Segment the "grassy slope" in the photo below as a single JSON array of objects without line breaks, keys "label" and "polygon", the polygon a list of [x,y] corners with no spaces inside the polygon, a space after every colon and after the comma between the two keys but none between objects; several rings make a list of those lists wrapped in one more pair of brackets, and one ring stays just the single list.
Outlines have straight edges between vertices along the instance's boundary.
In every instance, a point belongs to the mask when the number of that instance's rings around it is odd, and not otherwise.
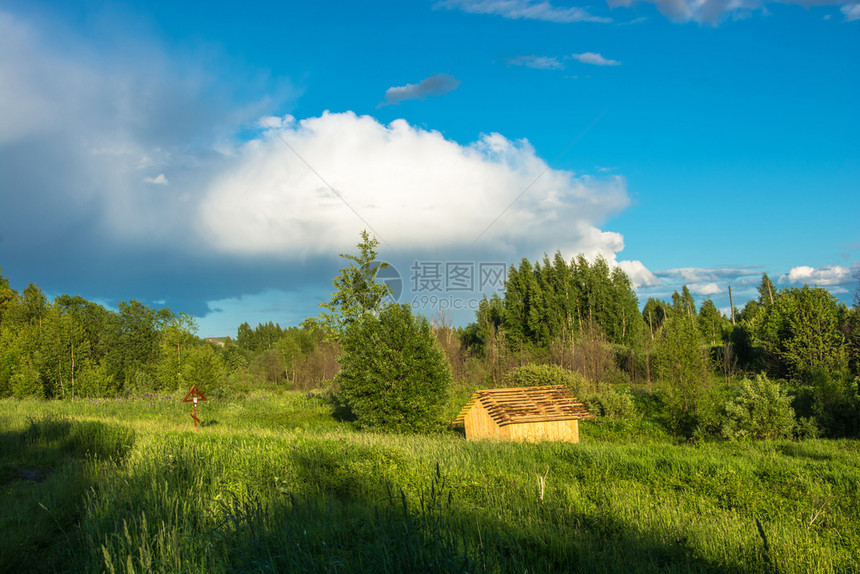
[{"label": "grassy slope", "polygon": [[[181,397],[101,401],[37,402],[0,401],[0,492],[5,501],[0,510],[0,571],[255,571],[397,571],[770,572],[848,572],[860,565],[860,442],[851,441],[676,444],[646,420],[630,424],[584,422],[581,445],[469,443],[459,435],[399,436],[357,432],[331,418],[329,407],[318,399],[291,394],[202,403],[200,413],[206,425],[195,432]],[[768,547],[757,528],[759,519]]]}]

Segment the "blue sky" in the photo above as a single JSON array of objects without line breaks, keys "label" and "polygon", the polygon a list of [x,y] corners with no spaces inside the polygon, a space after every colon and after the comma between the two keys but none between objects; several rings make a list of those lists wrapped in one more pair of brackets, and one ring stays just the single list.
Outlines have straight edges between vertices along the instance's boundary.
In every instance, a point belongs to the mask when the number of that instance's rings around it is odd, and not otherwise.
[{"label": "blue sky", "polygon": [[666,297],[686,283],[700,302],[707,296],[727,310],[729,284],[738,307],[751,297],[764,271],[781,287],[807,283],[824,286],[850,302],[860,277],[860,64],[860,2],[662,1],[615,0],[592,4],[514,0],[458,0],[415,2],[0,2],[0,268],[19,291],[32,281],[50,295],[77,294],[110,306],[129,298],[194,314],[204,336],[234,335],[241,321],[297,324],[329,298],[340,252],[353,252],[362,228],[379,236],[381,257],[393,264],[404,286],[399,301],[412,303],[418,312],[464,324],[481,292],[492,292],[497,266],[554,253],[600,255],[629,273],[641,298]]}]

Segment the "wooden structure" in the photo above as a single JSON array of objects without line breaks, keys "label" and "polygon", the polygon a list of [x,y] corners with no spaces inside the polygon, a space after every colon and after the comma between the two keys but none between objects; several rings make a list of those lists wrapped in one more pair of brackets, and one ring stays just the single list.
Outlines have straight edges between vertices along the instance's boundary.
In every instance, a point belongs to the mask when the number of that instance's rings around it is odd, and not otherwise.
[{"label": "wooden structure", "polygon": [[472,440],[488,438],[515,441],[554,441],[579,442],[578,420],[594,418],[564,385],[478,390],[471,397],[453,423],[462,423],[465,427],[466,438]]},{"label": "wooden structure", "polygon": [[195,430],[197,429],[197,425],[200,420],[197,416],[197,407],[198,401],[206,401],[207,399],[199,389],[194,384],[192,387],[184,397],[183,402],[193,402],[193,411],[191,416],[194,420]]}]

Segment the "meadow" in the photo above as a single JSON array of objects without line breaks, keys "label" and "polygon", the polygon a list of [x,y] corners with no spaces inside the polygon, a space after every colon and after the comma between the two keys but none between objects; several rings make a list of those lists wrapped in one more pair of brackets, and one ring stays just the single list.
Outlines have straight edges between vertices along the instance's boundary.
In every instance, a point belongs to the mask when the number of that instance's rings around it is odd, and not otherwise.
[{"label": "meadow", "polygon": [[819,439],[745,442],[682,442],[646,416],[627,421],[583,421],[580,444],[469,442],[454,430],[427,435],[397,435],[358,431],[333,416],[334,407],[323,393],[279,392],[210,400],[200,405],[201,426],[196,431],[181,394],[110,399],[40,400],[0,399],[0,572],[806,572],[855,572],[860,567],[860,441]]}]

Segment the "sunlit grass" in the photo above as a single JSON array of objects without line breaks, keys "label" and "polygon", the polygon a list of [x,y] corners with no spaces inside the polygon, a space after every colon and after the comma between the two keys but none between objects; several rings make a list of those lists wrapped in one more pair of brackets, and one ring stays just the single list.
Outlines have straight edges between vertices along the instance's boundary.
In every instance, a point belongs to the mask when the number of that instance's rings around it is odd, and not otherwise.
[{"label": "sunlit grass", "polygon": [[[581,444],[468,442],[456,433],[421,436],[359,432],[332,417],[332,407],[319,397],[289,393],[207,401],[197,408],[204,425],[196,430],[181,395],[98,401],[0,401],[0,489],[10,503],[0,510],[0,570],[15,571],[147,571],[159,572],[386,571],[780,572],[848,572],[860,562],[860,442],[839,441],[679,444],[649,420],[615,423],[584,421]],[[41,482],[25,479],[21,470],[35,471]],[[755,522],[760,520],[768,550]]]}]

